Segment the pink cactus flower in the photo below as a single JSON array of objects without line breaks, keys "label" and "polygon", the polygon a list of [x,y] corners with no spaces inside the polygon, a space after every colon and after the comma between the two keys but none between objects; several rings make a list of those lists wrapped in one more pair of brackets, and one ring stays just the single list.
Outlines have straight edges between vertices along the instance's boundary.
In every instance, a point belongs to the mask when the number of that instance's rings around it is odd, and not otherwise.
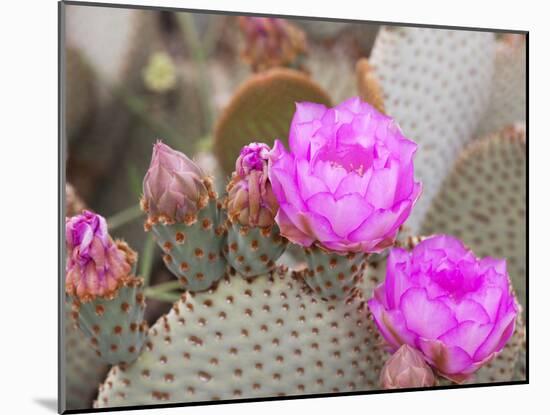
[{"label": "pink cactus flower", "polygon": [[160,220],[167,223],[184,222],[192,222],[200,209],[207,205],[211,186],[209,179],[197,164],[182,153],[174,150],[160,141],[154,145],[151,163],[143,182],[143,190],[142,207],[149,215],[150,222],[155,223]]},{"label": "pink cactus flower", "polygon": [[416,349],[404,344],[387,360],[381,372],[380,380],[381,388],[387,389],[430,387],[435,385],[435,377],[433,371],[424,359],[423,355]]},{"label": "pink cactus flower", "polygon": [[421,192],[421,184],[414,181],[413,156],[417,147],[415,143],[405,138],[394,121],[358,98],[350,98],[331,110],[320,104],[308,103],[298,103],[290,128],[289,139],[290,153],[286,151],[282,143],[277,140],[270,154],[269,178],[280,207],[276,219],[282,234],[292,242],[308,247],[315,243],[333,251],[348,252],[379,252],[393,243],[399,228],[406,220]]},{"label": "pink cactus flower", "polygon": [[301,54],[305,54],[306,50],[306,39],[304,33],[294,25],[283,19],[263,17],[239,17],[239,24],[245,40],[245,47],[242,54],[244,60],[251,64],[254,71],[260,71],[279,66],[291,66]]},{"label": "pink cactus flower", "polygon": [[385,281],[377,287],[368,304],[378,328],[390,347],[395,350],[403,344],[407,344],[421,351],[428,362],[442,375],[458,383],[465,381],[478,369],[501,351],[514,331],[518,307],[511,291],[505,261],[489,258],[479,259],[456,238],[442,235],[432,237],[421,242],[411,252],[398,248],[392,249],[389,254]]},{"label": "pink cactus flower", "polygon": [[243,225],[255,227],[265,227],[273,225],[276,212],[278,208],[278,204],[272,190],[267,171],[268,166],[269,146],[263,143],[252,143],[242,148],[236,163],[236,170],[228,186],[227,209],[229,217],[233,222],[237,222]]},{"label": "pink cactus flower", "polygon": [[66,274],[66,292],[84,302],[92,300],[96,297],[112,298],[123,284],[131,278],[132,265],[136,262],[137,256],[124,242],[112,240],[108,233],[105,219],[101,216],[86,210],[82,214],[66,219],[66,241],[67,251]]}]

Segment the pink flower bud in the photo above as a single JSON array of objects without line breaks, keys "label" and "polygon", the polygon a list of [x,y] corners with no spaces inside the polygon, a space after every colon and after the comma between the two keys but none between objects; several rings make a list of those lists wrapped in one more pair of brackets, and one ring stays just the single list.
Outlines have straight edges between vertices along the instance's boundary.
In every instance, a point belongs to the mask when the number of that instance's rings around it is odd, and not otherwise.
[{"label": "pink flower bud", "polygon": [[108,233],[105,219],[101,216],[86,210],[82,214],[66,219],[66,241],[67,251],[66,274],[66,293],[77,298],[83,302],[93,300],[96,296],[109,298],[114,296],[119,288],[130,279],[130,274],[137,257],[136,253],[129,248],[126,243],[119,241],[114,242]]},{"label": "pink flower bud", "polygon": [[163,222],[168,223],[182,222],[191,223],[195,220],[198,211],[207,205],[209,197],[212,193],[210,181],[203,171],[190,159],[182,153],[174,150],[160,141],[154,145],[151,163],[143,181],[143,190],[142,207],[149,215],[149,223]]},{"label": "pink flower bud", "polygon": [[230,220],[246,226],[265,227],[272,225],[278,208],[278,203],[272,191],[267,172],[268,156],[270,149],[265,143],[251,143],[243,148],[236,162],[236,170],[228,187],[227,209]]},{"label": "pink flower bud", "polygon": [[387,389],[409,388],[428,387],[434,386],[435,382],[435,377],[431,368],[425,361],[421,353],[415,349],[405,344],[398,349],[387,361],[381,371],[380,382],[382,388]]}]

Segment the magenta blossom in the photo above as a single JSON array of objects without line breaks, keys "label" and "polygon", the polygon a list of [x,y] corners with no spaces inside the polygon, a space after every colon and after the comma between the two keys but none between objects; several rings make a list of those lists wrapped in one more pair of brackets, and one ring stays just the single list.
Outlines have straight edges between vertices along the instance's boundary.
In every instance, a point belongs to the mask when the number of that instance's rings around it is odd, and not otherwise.
[{"label": "magenta blossom", "polygon": [[399,228],[406,220],[421,192],[421,184],[414,181],[413,156],[417,147],[415,143],[405,138],[394,121],[358,98],[352,98],[331,109],[319,104],[309,103],[298,103],[290,128],[289,138],[290,154],[286,151],[281,142],[277,140],[271,153],[269,175],[275,195],[280,205],[276,220],[283,235],[293,242],[306,247],[316,243],[330,250],[344,252],[379,252],[393,243]]},{"label": "magenta blossom", "polygon": [[252,143],[243,147],[236,162],[236,169],[227,188],[228,196],[226,205],[229,218],[233,222],[237,222],[242,225],[256,227],[267,227],[273,225],[278,206],[269,181],[267,172],[268,166],[269,146],[263,143]]},{"label": "magenta blossom", "polygon": [[245,146],[241,149],[240,154],[236,162],[236,172],[242,179],[253,170],[257,170],[266,173],[267,169],[267,165],[270,148],[267,144],[254,142]]},{"label": "magenta blossom", "polygon": [[239,17],[239,24],[244,37],[244,49],[242,53],[244,60],[251,64],[254,71],[263,70],[275,67],[286,66],[292,65],[298,57],[306,52],[306,41],[304,33],[299,29],[284,19],[280,19],[267,17],[244,17]]},{"label": "magenta blossom", "polygon": [[106,222],[104,218],[92,212],[84,210],[82,214],[66,219],[66,241],[67,251],[66,274],[66,293],[75,296],[82,301],[93,300],[96,296],[105,297],[113,296],[121,285],[130,278],[131,269],[136,260],[136,254],[125,243],[118,241],[114,242],[108,234]]},{"label": "magenta blossom", "polygon": [[456,382],[462,382],[501,350],[513,333],[518,309],[511,289],[505,261],[489,258],[479,259],[458,240],[450,236],[434,236],[418,244],[411,253],[399,248],[393,248],[389,254],[385,281],[377,287],[368,305],[381,333],[393,350],[405,343],[421,351],[428,362],[438,370],[440,374]]}]

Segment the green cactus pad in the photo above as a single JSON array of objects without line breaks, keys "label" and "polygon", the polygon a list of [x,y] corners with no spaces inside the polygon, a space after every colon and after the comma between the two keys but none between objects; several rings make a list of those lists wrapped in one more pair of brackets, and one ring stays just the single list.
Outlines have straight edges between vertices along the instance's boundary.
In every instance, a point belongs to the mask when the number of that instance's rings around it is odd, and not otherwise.
[{"label": "green cactus pad", "polygon": [[361,58],[356,65],[356,69],[357,87],[361,98],[375,107],[379,111],[385,113],[383,93],[380,84],[372,67],[366,58]]},{"label": "green cactus pad", "polygon": [[214,151],[219,160],[223,170],[228,174],[234,169],[234,164],[241,148],[252,141],[260,141],[272,145],[276,138],[280,139],[286,144],[288,140],[288,132],[295,109],[295,102],[307,101],[330,105],[330,97],[312,79],[302,72],[286,68],[276,68],[253,75],[239,88],[217,122],[214,132]]},{"label": "green cactus pad", "polygon": [[147,324],[143,318],[145,307],[145,300],[142,290],[142,278],[133,278],[125,285],[119,289],[115,297],[111,299],[97,298],[88,302],[82,303],[74,298],[69,297],[72,302],[72,317],[78,326],[89,339],[97,354],[103,360],[111,364],[130,363],[138,357],[145,339]]},{"label": "green cactus pad", "polygon": [[70,316],[70,303],[65,302],[65,340],[64,356],[65,380],[65,401],[66,409],[85,409],[90,407],[97,394],[97,386],[105,377],[108,371],[109,367],[98,355],[82,331],[78,329]]},{"label": "green cactus pad", "polygon": [[352,253],[344,254],[333,252],[329,252],[316,246],[305,249],[306,259],[308,267],[305,273],[306,276],[305,281],[316,294],[322,298],[328,300],[333,300],[342,299],[350,295],[354,295],[356,286],[361,283],[362,274],[367,264],[367,255],[363,253]]},{"label": "green cactus pad", "polygon": [[325,44],[315,46],[310,46],[307,59],[307,67],[312,77],[324,90],[329,92],[332,102],[337,103],[342,102],[354,96],[357,96],[357,87],[354,73],[355,53],[347,46],[327,48]]},{"label": "green cactus pad", "polygon": [[493,76],[493,81],[489,106],[478,130],[477,136],[483,136],[503,128],[509,124],[526,120],[526,78],[527,64],[525,35],[513,34],[506,34],[497,43],[497,47],[495,59],[495,72]]},{"label": "green cactus pad", "polygon": [[489,256],[506,259],[508,272],[511,278],[520,303],[525,307],[526,286],[526,140],[524,126],[517,125],[509,127],[496,134],[491,135],[471,143],[461,155],[428,212],[422,227],[423,234],[444,233],[452,234],[461,239],[479,256]]},{"label": "green cactus pad", "polygon": [[359,293],[345,301],[330,303],[319,300],[303,282],[300,274],[282,269],[275,273],[251,280],[226,276],[219,284],[216,290],[194,294],[184,294],[167,315],[159,319],[149,332],[149,340],[140,358],[131,365],[113,368],[100,388],[95,407],[106,407],[174,402],[192,402],[231,399],[358,391],[376,388],[384,351],[379,348],[381,339],[366,311],[366,304]]},{"label": "green cactus pad", "polygon": [[279,229],[276,224],[268,228],[250,227],[228,222],[227,227],[228,231],[227,236],[227,243],[224,248],[224,254],[231,266],[244,277],[251,277],[267,273],[275,268],[275,262],[283,253],[286,247],[287,243],[286,239],[282,238],[279,233]]},{"label": "green cactus pad", "polygon": [[490,99],[496,44],[494,33],[406,27],[382,27],[377,36],[369,61],[383,91],[385,112],[396,120],[406,136],[418,143],[418,150],[415,156],[415,175],[423,184],[422,196],[416,204],[407,222],[415,234],[419,232],[421,222],[458,153],[468,141],[474,138],[477,127],[484,116]]},{"label": "green cactus pad", "polygon": [[209,288],[226,273],[226,262],[222,252],[225,241],[225,229],[220,226],[219,211],[220,209],[215,200],[210,200],[209,204],[200,210],[196,221],[190,225],[183,223],[168,225],[159,223],[152,226],[152,230],[157,239],[158,244],[164,252],[163,261],[169,269],[180,281],[184,289],[192,291],[201,291]]}]

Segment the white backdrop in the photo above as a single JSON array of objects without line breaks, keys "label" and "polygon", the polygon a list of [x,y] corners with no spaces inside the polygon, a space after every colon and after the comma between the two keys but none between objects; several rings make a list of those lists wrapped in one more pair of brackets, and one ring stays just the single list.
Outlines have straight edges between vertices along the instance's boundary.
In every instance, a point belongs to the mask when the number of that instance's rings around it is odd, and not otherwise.
[{"label": "white backdrop", "polygon": [[[57,384],[57,129],[57,5],[55,0],[13,0],[2,4],[1,20],[0,99],[0,146],[1,244],[0,301],[1,315],[0,356],[2,379],[0,406],[3,413],[47,414],[55,412]],[[550,273],[545,266],[547,243],[549,193],[547,189],[549,142],[545,128],[548,121],[549,61],[548,54],[549,28],[543,2],[527,1],[482,2],[478,0],[463,0],[452,2],[409,0],[375,1],[340,0],[332,2],[283,0],[274,2],[251,0],[165,0],[127,1],[140,4],[362,19],[530,30],[530,107],[531,113],[530,138],[530,216],[531,228],[530,239],[531,385],[460,390],[273,402],[146,411],[140,413],[171,414],[184,412],[190,414],[255,414],[259,411],[264,414],[304,412],[324,414],[348,411],[363,413],[405,413],[442,414],[485,413],[516,414],[547,406],[550,371],[549,362],[550,332],[548,325],[550,302],[545,297],[550,291]]]}]

